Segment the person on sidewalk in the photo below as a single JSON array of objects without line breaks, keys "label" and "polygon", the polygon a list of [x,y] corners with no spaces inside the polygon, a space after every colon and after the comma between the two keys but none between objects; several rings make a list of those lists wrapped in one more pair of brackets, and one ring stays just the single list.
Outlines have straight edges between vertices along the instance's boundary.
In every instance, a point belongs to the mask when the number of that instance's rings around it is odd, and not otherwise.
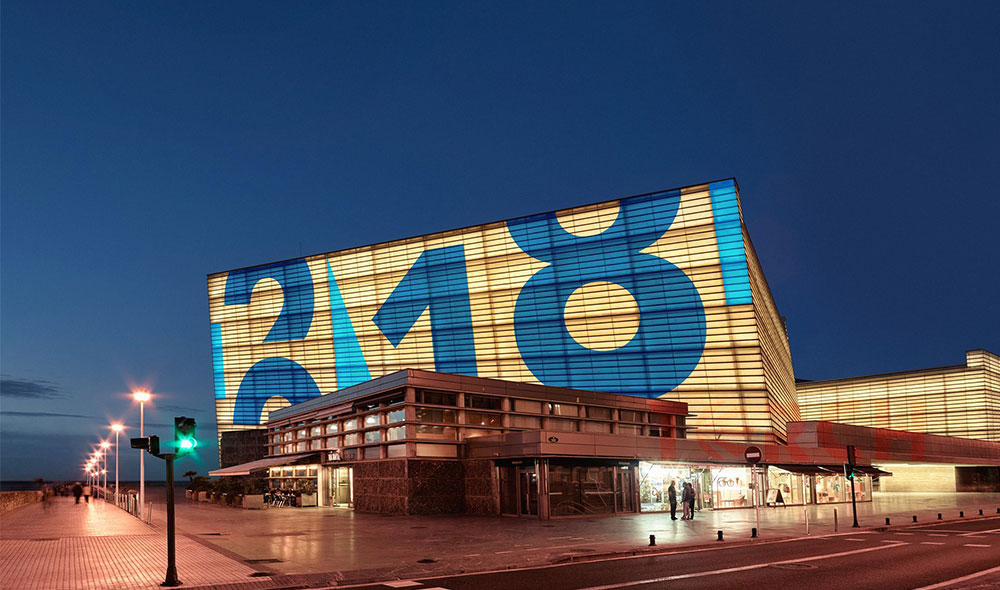
[{"label": "person on sidewalk", "polygon": [[86,503],[90,504],[89,503],[89,498],[91,494],[91,487],[88,483],[88,485],[83,485],[82,489],[82,493],[85,499]]},{"label": "person on sidewalk", "polygon": [[683,513],[681,520],[691,520],[690,504],[690,500],[693,495],[693,490],[688,482],[682,482],[682,494],[681,498]]},{"label": "person on sidewalk", "polygon": [[694,484],[688,483],[689,496],[688,503],[689,520],[693,520],[695,514],[696,494]]},{"label": "person on sidewalk", "polygon": [[72,488],[72,494],[74,495],[76,504],[79,504],[79,501],[83,493],[83,488],[79,482],[75,482]]},{"label": "person on sidewalk", "polygon": [[673,520],[677,520],[676,514],[677,504],[677,495],[675,485],[675,481],[672,480],[668,488],[668,499],[670,507],[671,519]]}]

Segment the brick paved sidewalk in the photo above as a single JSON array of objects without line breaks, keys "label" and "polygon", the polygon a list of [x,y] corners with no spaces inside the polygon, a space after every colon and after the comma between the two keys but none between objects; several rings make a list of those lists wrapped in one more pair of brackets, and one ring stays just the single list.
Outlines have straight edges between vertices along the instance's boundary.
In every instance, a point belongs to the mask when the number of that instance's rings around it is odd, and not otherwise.
[{"label": "brick paved sidewalk", "polygon": [[[97,500],[77,505],[72,498],[56,498],[48,509],[41,504],[30,504],[0,516],[0,587],[22,590],[49,590],[158,589],[166,571],[166,542],[163,530],[146,525],[113,505]],[[255,570],[246,564],[226,556],[182,535],[177,536],[178,573],[185,587],[252,581]]]}]

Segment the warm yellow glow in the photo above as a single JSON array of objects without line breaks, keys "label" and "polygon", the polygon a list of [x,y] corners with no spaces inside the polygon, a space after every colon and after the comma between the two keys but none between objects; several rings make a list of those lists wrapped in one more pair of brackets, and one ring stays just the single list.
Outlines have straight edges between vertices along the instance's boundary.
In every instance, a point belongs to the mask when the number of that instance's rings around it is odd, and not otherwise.
[{"label": "warm yellow glow", "polygon": [[635,335],[639,327],[639,309],[637,303],[628,290],[616,284],[600,281],[585,284],[574,291],[567,300],[564,311],[566,328],[573,339],[586,348],[594,350],[614,350],[626,345]]},{"label": "warm yellow glow", "polygon": [[102,441],[100,444],[100,445],[103,449],[107,449],[108,448],[111,446],[111,443],[107,441]]},{"label": "warm yellow glow", "polygon": [[137,390],[133,392],[133,398],[140,403],[148,401],[151,399],[151,395],[148,391],[142,390]]},{"label": "warm yellow glow", "polygon": [[123,431],[124,427],[122,424],[111,424],[111,429],[116,432],[120,432]]},{"label": "warm yellow glow", "polygon": [[102,469],[101,472],[101,474],[106,474],[107,472],[107,470],[106,469]]}]

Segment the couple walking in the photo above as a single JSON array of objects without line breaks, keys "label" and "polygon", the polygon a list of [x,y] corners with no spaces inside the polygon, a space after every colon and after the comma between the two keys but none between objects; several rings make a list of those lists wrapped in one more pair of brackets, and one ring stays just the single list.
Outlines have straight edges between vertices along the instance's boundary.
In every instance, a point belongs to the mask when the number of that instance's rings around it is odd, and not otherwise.
[{"label": "couple walking", "polygon": [[[692,520],[694,516],[695,493],[691,482],[682,482],[682,489],[681,500],[683,507],[683,514],[680,520]],[[677,493],[675,485],[676,481],[671,481],[668,490],[668,500],[670,505],[671,517],[672,520],[677,520],[676,514],[677,502]]]}]

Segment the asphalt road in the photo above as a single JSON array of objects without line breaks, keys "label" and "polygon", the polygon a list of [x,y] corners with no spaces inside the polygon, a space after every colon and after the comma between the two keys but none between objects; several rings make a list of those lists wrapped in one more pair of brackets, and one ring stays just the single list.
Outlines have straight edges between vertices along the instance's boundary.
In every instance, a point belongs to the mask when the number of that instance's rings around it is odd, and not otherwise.
[{"label": "asphalt road", "polygon": [[651,556],[621,558],[513,571],[382,583],[352,587],[367,590],[384,590],[388,588],[411,588],[415,590],[516,590],[533,589],[558,590],[596,590],[680,588],[687,590],[749,589],[783,588],[789,590],[817,589],[828,590],[870,588],[881,590],[911,590],[930,587],[986,570],[997,569],[992,575],[947,587],[975,586],[986,580],[1000,580],[1000,516],[959,522],[921,525],[884,531],[868,531],[831,536],[745,545],[684,550]]}]

